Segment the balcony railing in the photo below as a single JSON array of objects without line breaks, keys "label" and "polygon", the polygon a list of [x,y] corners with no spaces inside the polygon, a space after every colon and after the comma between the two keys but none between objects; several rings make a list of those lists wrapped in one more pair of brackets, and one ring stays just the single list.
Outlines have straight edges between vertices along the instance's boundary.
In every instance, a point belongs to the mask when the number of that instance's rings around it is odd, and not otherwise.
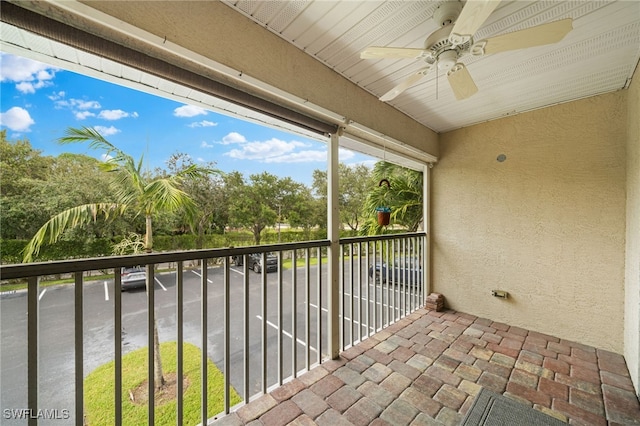
[{"label": "balcony railing", "polygon": [[[330,241],[324,240],[299,243],[101,258],[1,266],[2,281],[24,279],[27,283],[26,294],[19,292],[2,298],[2,407],[9,409],[25,408],[32,424],[42,420],[42,410],[63,410],[80,426],[84,421],[84,380],[88,373],[106,362],[114,361],[113,411],[117,423],[122,417],[123,384],[122,379],[123,356],[132,350],[146,347],[148,407],[148,424],[155,424],[153,347],[155,326],[162,341],[176,341],[176,376],[182,378],[184,362],[183,343],[192,343],[201,350],[200,370],[201,388],[200,418],[203,425],[212,416],[208,406],[207,360],[211,359],[224,375],[221,416],[233,409],[230,395],[234,389],[243,400],[248,402],[323,362],[328,356],[328,318],[339,320],[340,349],[344,350],[405,316],[421,306],[425,295],[425,233],[412,233],[340,239],[339,260],[339,306],[336,313],[327,302],[328,286],[331,281],[327,266]],[[146,291],[122,293],[122,267],[145,266],[147,273]],[[43,276],[73,274],[75,285],[52,288],[39,286]],[[176,420],[181,425],[184,412],[182,380],[176,380]],[[277,268],[273,274],[267,271],[268,253],[276,254]],[[88,275],[93,271],[111,271],[110,278],[97,281]],[[4,386],[10,378],[12,387]]]}]

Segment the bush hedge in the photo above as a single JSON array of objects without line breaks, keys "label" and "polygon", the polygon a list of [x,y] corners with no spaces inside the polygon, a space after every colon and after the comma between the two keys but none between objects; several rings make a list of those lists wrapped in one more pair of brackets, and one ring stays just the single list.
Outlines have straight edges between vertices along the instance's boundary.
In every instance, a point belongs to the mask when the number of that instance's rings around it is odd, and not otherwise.
[{"label": "bush hedge", "polygon": [[[112,255],[113,245],[120,239],[116,237],[112,239],[70,240],[63,240],[51,245],[43,245],[35,261],[46,261],[79,258],[99,257]],[[261,244],[275,244],[279,242],[284,243],[312,240],[326,239],[326,230],[322,229],[307,231],[292,229],[281,230],[279,238],[277,230],[267,229],[261,234]],[[253,235],[247,231],[230,231],[224,234],[211,234],[205,235],[202,248],[238,247],[254,245]],[[154,236],[154,251],[160,252],[165,251],[192,250],[197,248],[197,236],[192,234],[182,235],[162,235]],[[28,240],[10,240],[2,239],[0,243],[0,259],[3,264],[22,263],[22,252],[27,244]],[[343,236],[350,236],[356,234],[351,231],[344,231]]]}]

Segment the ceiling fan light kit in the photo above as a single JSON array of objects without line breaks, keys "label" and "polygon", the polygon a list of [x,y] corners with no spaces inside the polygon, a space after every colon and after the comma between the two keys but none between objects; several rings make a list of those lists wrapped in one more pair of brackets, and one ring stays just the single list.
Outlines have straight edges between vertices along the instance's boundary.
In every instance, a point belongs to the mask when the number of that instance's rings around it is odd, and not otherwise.
[{"label": "ceiling fan light kit", "polygon": [[447,78],[457,100],[463,100],[477,93],[478,89],[469,71],[461,60],[468,55],[478,56],[556,43],[563,39],[572,30],[572,18],[552,22],[478,41],[473,40],[474,35],[500,3],[496,0],[468,0],[464,5],[458,1],[445,1],[434,10],[433,18],[441,27],[426,38],[424,48],[369,47],[361,53],[361,59],[421,59],[428,65],[407,78],[392,89],[380,97],[381,101],[390,101],[423,78],[434,68],[447,72]]}]

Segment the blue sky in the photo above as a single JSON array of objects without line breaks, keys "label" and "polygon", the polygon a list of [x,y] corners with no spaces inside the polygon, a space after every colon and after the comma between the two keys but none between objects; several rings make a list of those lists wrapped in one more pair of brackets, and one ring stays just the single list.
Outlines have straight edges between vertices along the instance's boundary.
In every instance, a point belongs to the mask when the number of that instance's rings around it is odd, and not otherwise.
[{"label": "blue sky", "polygon": [[[141,92],[14,55],[0,53],[0,127],[7,130],[9,140],[25,138],[45,155],[57,155],[63,152],[85,153],[99,158],[99,153],[82,144],[60,145],[55,141],[70,127],[93,127],[109,141],[137,159],[142,155],[150,168],[163,167],[171,154],[179,152],[189,154],[195,162],[215,162],[217,168],[226,172],[238,170],[246,176],[264,171],[283,177],[287,176],[310,186],[312,172],[316,169],[326,170],[327,148],[325,143],[259,125]],[[340,160],[347,164],[374,164],[374,158],[341,149]]]}]

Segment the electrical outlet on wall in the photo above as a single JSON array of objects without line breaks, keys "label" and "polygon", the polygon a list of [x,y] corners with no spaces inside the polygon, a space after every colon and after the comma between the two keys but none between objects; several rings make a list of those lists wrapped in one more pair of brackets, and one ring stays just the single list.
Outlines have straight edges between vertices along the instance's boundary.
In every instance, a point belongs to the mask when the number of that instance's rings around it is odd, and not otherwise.
[{"label": "electrical outlet on wall", "polygon": [[501,298],[505,299],[508,298],[508,292],[501,290],[492,290],[492,295],[495,297]]}]

